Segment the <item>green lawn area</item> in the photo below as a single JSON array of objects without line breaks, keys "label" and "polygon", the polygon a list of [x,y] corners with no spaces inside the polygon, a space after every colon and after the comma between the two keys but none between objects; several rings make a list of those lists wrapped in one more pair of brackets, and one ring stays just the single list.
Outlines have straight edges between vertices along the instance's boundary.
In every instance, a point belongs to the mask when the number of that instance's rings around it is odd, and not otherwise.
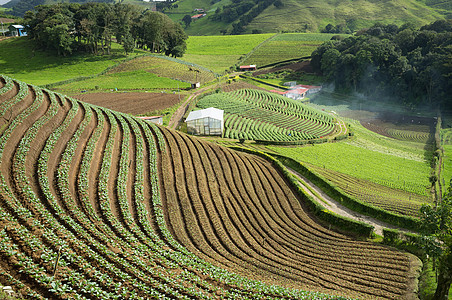
[{"label": "green lawn area", "polygon": [[44,85],[82,76],[88,76],[100,73],[109,67],[114,65],[126,58],[120,46],[116,44],[112,55],[101,55],[81,54],[68,57],[58,56],[54,53],[35,50],[32,42],[25,37],[6,39],[0,42],[0,72],[4,74],[25,82],[37,85]]}]

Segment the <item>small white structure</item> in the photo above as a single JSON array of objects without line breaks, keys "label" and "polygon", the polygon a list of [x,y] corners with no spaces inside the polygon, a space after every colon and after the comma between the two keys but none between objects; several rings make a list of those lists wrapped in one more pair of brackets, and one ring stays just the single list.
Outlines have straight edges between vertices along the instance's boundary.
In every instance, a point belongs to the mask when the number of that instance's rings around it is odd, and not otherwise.
[{"label": "small white structure", "polygon": [[137,117],[145,121],[160,125],[163,125],[163,117],[161,116],[149,116],[145,117]]},{"label": "small white structure", "polygon": [[27,34],[23,25],[11,25],[8,27],[10,36],[16,37],[21,36],[27,36]]},{"label": "small white structure", "polygon": [[190,112],[190,113],[185,121],[187,124],[187,133],[195,135],[222,135],[223,131],[224,122],[223,121],[224,112],[225,111],[211,107],[206,109],[195,111]]}]

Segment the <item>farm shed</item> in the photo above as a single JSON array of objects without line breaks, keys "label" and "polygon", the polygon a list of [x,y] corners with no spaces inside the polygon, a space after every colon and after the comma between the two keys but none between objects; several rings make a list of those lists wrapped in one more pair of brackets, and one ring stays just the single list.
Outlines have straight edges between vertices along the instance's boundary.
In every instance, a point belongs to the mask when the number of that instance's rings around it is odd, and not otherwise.
[{"label": "farm shed", "polygon": [[256,65],[247,65],[245,66],[240,66],[240,70],[243,71],[255,71],[257,69]]},{"label": "farm shed", "polygon": [[9,35],[12,36],[25,36],[27,35],[25,31],[24,30],[24,26],[20,25],[11,25],[8,27],[9,31]]},{"label": "farm shed", "polygon": [[204,13],[200,14],[197,14],[193,16],[191,16],[192,21],[193,20],[196,20],[201,18],[207,15]]},{"label": "farm shed", "polygon": [[306,94],[308,95],[313,94],[319,92],[322,88],[322,86],[303,85],[301,84],[302,85],[297,85],[297,87],[303,88],[308,90]]},{"label": "farm shed", "polygon": [[138,117],[141,119],[148,122],[154,123],[159,125],[163,125],[163,117],[161,116],[147,116],[145,117]]},{"label": "farm shed", "polygon": [[225,111],[211,107],[206,109],[195,111],[190,112],[190,113],[185,121],[187,124],[187,133],[195,135],[222,135],[223,131],[223,117]]},{"label": "farm shed", "polygon": [[301,88],[294,88],[284,93],[284,96],[289,98],[292,99],[297,100],[302,99],[305,97],[308,90],[309,89]]}]

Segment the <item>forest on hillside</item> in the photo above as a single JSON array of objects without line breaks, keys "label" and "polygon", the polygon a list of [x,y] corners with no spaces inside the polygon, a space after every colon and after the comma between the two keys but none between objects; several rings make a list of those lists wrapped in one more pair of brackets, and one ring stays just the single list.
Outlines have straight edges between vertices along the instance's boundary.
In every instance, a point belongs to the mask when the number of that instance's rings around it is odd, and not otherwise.
[{"label": "forest on hillside", "polygon": [[402,26],[377,24],[352,36],[345,38],[338,37],[324,43],[313,52],[311,64],[315,69],[323,74],[326,81],[334,85],[338,89],[355,92],[374,98],[399,101],[400,98],[407,106],[414,108],[424,104],[433,107],[452,107],[452,21],[437,21],[417,29],[408,25]]},{"label": "forest on hillside", "polygon": [[98,54],[99,48],[102,53],[110,53],[113,38],[122,45],[126,53],[132,52],[135,47],[149,50],[155,53],[161,53],[175,57],[181,57],[186,49],[186,35],[180,24],[174,22],[164,14],[147,10],[142,10],[136,6],[125,4],[92,3],[83,4],[73,3],[64,3],[37,6],[34,11],[28,11],[25,15],[24,19],[28,35],[35,43],[37,47],[46,50],[55,50],[60,55],[66,55],[79,51]]}]

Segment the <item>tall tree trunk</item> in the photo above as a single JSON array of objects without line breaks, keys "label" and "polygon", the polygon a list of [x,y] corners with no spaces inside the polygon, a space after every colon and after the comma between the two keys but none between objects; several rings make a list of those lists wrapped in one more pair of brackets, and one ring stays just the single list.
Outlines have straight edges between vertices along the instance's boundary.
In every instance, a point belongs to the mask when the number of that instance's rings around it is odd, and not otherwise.
[{"label": "tall tree trunk", "polygon": [[437,287],[435,294],[433,299],[440,300],[447,300],[449,295],[449,291],[452,283],[452,254],[450,251],[446,256],[441,259],[440,263],[438,280]]}]

